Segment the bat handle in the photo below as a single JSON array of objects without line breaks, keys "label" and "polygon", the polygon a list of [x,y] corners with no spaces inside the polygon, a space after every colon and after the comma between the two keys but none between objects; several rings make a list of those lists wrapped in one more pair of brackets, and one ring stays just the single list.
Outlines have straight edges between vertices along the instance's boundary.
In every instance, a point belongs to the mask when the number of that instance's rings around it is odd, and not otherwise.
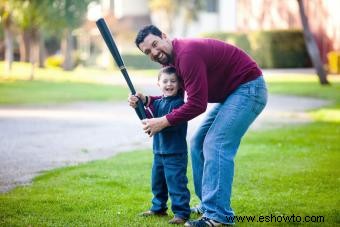
[{"label": "bat handle", "polygon": [[135,110],[140,120],[146,119],[147,118],[146,115],[145,111],[144,106],[141,99],[138,97],[139,100],[137,102],[137,108]]},{"label": "bat handle", "polygon": [[[137,114],[141,121],[142,120],[147,118],[146,115],[146,114],[142,100],[138,97],[137,106],[137,108],[135,110]],[[150,135],[150,132],[147,133]]]}]

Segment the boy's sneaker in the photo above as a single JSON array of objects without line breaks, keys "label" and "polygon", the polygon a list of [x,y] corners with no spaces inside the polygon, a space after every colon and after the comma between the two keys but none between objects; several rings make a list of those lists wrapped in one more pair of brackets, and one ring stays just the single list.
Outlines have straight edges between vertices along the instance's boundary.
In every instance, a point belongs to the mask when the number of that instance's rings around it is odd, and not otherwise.
[{"label": "boy's sneaker", "polygon": [[213,220],[206,217],[202,217],[201,219],[191,221],[187,221],[184,226],[189,227],[208,227],[223,226],[223,224],[219,222]]},{"label": "boy's sneaker", "polygon": [[167,216],[167,212],[165,211],[156,212],[149,210],[141,213],[140,212],[140,216],[148,217],[149,216]]},{"label": "boy's sneaker", "polygon": [[199,205],[196,206],[191,208],[190,209],[191,213],[198,214],[203,214],[204,213],[201,206]]},{"label": "boy's sneaker", "polygon": [[172,224],[182,224],[186,223],[187,219],[185,219],[178,217],[176,217],[176,216],[167,223]]}]

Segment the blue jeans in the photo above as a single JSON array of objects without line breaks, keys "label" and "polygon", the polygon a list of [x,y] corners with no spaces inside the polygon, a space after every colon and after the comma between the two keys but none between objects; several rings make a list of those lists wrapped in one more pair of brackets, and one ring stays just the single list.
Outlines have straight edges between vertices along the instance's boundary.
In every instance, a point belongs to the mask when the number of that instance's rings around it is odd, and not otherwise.
[{"label": "blue jeans", "polygon": [[241,139],[251,124],[261,112],[265,106],[267,101],[267,89],[262,76],[254,80],[241,85],[232,93],[226,99],[223,103],[217,104],[208,114],[191,140],[191,154],[195,192],[201,201],[201,205],[204,212],[203,216],[225,224],[229,223],[228,218],[233,217],[234,213],[230,205],[230,201],[234,174],[234,159],[238,149]]},{"label": "blue jeans", "polygon": [[188,180],[186,175],[187,169],[188,157],[187,153],[178,154],[154,154],[154,160],[152,170],[152,191],[154,196],[152,200],[152,206],[151,211],[158,212],[167,210],[167,206],[168,194],[170,195],[171,203],[171,208],[176,217],[179,217],[184,219],[188,219],[190,215],[190,208],[189,204],[190,200],[190,193],[187,187]]}]

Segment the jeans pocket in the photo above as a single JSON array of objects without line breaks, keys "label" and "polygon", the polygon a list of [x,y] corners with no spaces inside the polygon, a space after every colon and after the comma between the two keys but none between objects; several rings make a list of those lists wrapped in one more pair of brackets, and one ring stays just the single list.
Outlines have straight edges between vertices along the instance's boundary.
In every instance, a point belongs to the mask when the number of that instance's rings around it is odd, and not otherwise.
[{"label": "jeans pocket", "polygon": [[254,104],[252,110],[256,115],[260,114],[266,105],[267,101],[267,89],[264,87],[256,87],[256,92],[254,98]]}]

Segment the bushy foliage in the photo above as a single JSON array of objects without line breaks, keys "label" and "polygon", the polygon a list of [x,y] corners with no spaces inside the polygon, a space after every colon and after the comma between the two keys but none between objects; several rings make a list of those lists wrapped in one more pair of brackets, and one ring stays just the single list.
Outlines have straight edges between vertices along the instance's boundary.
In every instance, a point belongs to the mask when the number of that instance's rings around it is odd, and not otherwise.
[{"label": "bushy foliage", "polygon": [[240,47],[242,49],[254,58],[261,67],[266,68],[293,68],[310,67],[311,63],[305,45],[303,34],[303,32],[299,30],[276,30],[272,31],[264,31],[244,33],[208,33],[201,35],[204,37],[209,37],[219,39]]},{"label": "bushy foliage", "polygon": [[141,54],[134,53],[128,54],[130,53],[124,53],[126,54],[122,54],[122,58],[123,58],[127,68],[132,69],[156,69],[160,68],[160,64],[151,61],[149,57],[146,56]]}]

